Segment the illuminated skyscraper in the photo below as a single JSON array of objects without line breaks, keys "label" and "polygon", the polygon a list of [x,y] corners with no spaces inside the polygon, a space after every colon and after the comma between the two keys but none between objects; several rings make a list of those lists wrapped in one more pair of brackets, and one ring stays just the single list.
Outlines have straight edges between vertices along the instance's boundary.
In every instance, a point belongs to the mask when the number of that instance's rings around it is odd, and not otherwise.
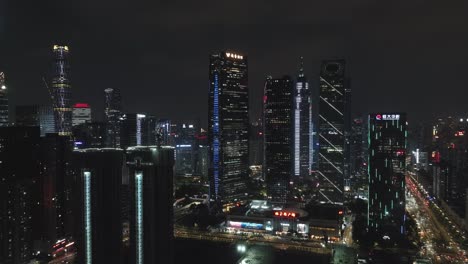
[{"label": "illuminated skyscraper", "polygon": [[92,149],[78,150],[73,152],[73,165],[75,169],[76,180],[74,198],[76,203],[75,216],[75,235],[78,252],[78,259],[77,263],[89,264],[96,263],[123,263],[122,226],[122,215],[121,209],[122,195],[121,190],[123,167],[124,169],[124,152],[120,149],[107,149]]},{"label": "illuminated skyscraper", "polygon": [[267,185],[267,189],[268,197],[274,201],[282,202],[286,202],[289,184],[293,170],[292,164],[292,159],[294,151],[293,147],[293,133],[292,108],[294,100],[293,93],[293,80],[287,75],[282,78],[274,79],[268,77],[265,84],[264,99],[264,145],[265,149],[264,153],[265,157],[264,172]]},{"label": "illuminated skyscraper", "polygon": [[145,132],[144,126],[146,115],[144,114],[139,114],[131,113],[122,115],[122,120],[121,147],[126,148],[132,146],[140,146],[144,145],[144,138],[146,137]]},{"label": "illuminated skyscraper", "polygon": [[126,161],[129,168],[130,202],[130,259],[129,263],[141,264],[146,263],[173,263],[174,252],[173,207],[173,182],[174,160],[174,149],[171,147],[131,147],[127,149]]},{"label": "illuminated skyscraper", "polygon": [[369,187],[368,226],[370,231],[375,233],[381,238],[387,236],[392,239],[403,236],[405,232],[405,167],[407,140],[407,131],[406,114],[402,113],[379,113],[369,115],[368,124],[368,136],[369,148],[368,165]]},{"label": "illuminated skyscraper", "polygon": [[5,76],[3,72],[0,72],[0,127],[5,127],[9,125],[9,109],[7,87],[5,81]]},{"label": "illuminated skyscraper", "polygon": [[350,117],[348,109],[349,89],[345,77],[345,63],[342,59],[332,61],[324,61],[322,65],[320,76],[319,125],[319,142],[320,146],[319,155],[319,165],[316,174],[318,181],[317,191],[319,192],[318,199],[321,201],[331,203],[343,203],[344,196],[345,162],[347,156],[346,137],[348,133],[347,126]]},{"label": "illuminated skyscraper", "polygon": [[312,116],[311,93],[309,89],[309,85],[306,77],[304,73],[302,58],[301,59],[301,64],[294,92],[294,97],[293,128],[294,133],[293,140],[293,147],[294,151],[293,158],[293,175],[297,177],[305,178],[309,176],[312,168]]},{"label": "illuminated skyscraper", "polygon": [[77,103],[73,105],[72,118],[72,125],[75,126],[82,124],[91,122],[91,109],[88,103]]},{"label": "illuminated skyscraper", "polygon": [[210,196],[214,199],[222,201],[227,201],[246,196],[247,192],[246,180],[248,176],[249,162],[249,138],[248,134],[249,124],[249,114],[248,107],[249,103],[248,90],[248,76],[247,57],[236,53],[228,52],[220,52],[210,56],[209,78],[210,82],[209,93],[208,139],[210,146],[210,168],[209,172],[210,184]]},{"label": "illuminated skyscraper", "polygon": [[121,119],[122,115],[121,100],[121,94],[119,89],[113,88],[108,88],[104,90],[105,94],[105,110],[106,132],[106,146],[116,148],[120,147],[121,142]]},{"label": "illuminated skyscraper", "polygon": [[51,92],[53,96],[55,123],[56,132],[60,135],[71,135],[72,121],[71,94],[71,87],[68,57],[69,57],[69,50],[67,46],[54,45],[53,50],[54,55],[53,72]]}]

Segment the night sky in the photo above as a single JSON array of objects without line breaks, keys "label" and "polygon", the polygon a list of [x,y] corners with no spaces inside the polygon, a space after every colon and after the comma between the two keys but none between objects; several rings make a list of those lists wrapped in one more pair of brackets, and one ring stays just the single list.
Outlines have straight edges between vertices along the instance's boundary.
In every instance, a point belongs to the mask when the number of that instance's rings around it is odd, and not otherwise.
[{"label": "night sky", "polygon": [[48,94],[40,78],[49,70],[52,44],[69,44],[71,55],[73,102],[90,102],[97,113],[102,111],[104,98],[103,90],[108,87],[121,88],[126,112],[144,112],[175,119],[200,118],[206,125],[208,82],[208,57],[211,52],[227,49],[247,54],[249,58],[249,87],[251,94],[252,118],[259,115],[263,82],[266,75],[281,76],[285,74],[296,75],[300,55],[305,57],[305,70],[312,88],[317,86],[320,60],[330,58],[345,58],[352,84],[353,112],[357,114],[372,111],[408,111],[410,122],[429,119],[436,116],[466,113],[468,94],[468,0],[434,1],[412,0],[399,1],[353,0],[293,1],[253,0],[241,1],[210,1],[66,0],[0,0],[0,69],[6,72],[8,84],[12,92],[12,102],[18,104],[49,103]]}]

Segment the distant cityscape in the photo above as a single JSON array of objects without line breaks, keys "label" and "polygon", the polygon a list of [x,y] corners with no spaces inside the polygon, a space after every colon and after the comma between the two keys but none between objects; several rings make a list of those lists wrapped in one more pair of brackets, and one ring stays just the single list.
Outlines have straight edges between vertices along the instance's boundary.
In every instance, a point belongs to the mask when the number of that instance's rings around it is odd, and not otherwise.
[{"label": "distant cityscape", "polygon": [[[398,110],[354,115],[351,110],[352,103],[351,76],[344,58],[321,61],[319,78],[312,80],[305,73],[309,64],[307,58],[297,58],[297,71],[279,76],[264,76],[261,118],[249,119],[249,63],[247,54],[233,50],[210,53],[207,68],[208,94],[208,116],[192,120],[175,120],[149,112],[129,113],[123,107],[120,87],[103,87],[99,94],[105,106],[99,110],[85,101],[72,101],[73,85],[70,60],[74,48],[63,45],[53,45],[50,54],[51,74],[40,81],[50,100],[48,104],[12,105],[9,90],[9,73],[0,71],[0,264],[21,263],[74,263],[81,264],[104,263],[138,264],[149,263],[280,263],[289,258],[303,263],[468,263],[466,252],[468,245],[468,116],[447,116],[426,123],[411,119],[411,114]],[[103,121],[96,121],[96,113],[105,117]],[[185,257],[183,252],[202,252]]]}]

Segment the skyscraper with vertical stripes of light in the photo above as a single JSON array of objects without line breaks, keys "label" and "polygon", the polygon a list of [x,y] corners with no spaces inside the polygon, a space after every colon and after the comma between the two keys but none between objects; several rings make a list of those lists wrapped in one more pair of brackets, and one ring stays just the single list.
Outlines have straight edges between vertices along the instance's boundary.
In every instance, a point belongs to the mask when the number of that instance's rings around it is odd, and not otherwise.
[{"label": "skyscraper with vertical stripes of light", "polygon": [[316,187],[318,201],[329,203],[342,204],[344,199],[345,163],[347,159],[347,150],[346,143],[348,132],[347,130],[350,116],[348,99],[350,92],[345,75],[345,60],[329,60],[322,63],[320,75],[319,108],[319,142],[320,146],[318,159],[319,159],[318,169],[315,174],[318,181]]},{"label": "skyscraper with vertical stripes of light", "polygon": [[304,73],[303,63],[303,59],[301,56],[301,63],[294,91],[294,102],[292,122],[293,122],[293,159],[293,171],[294,179],[300,178],[303,179],[309,176],[312,168],[312,131],[312,115],[311,94],[308,81]]},{"label": "skyscraper with vertical stripes of light", "polygon": [[210,167],[209,171],[210,185],[210,194],[211,198],[221,201],[228,201],[245,197],[247,193],[247,181],[249,165],[249,114],[248,71],[247,56],[233,52],[221,52],[210,55],[209,76],[209,97],[208,136],[210,147]]},{"label": "skyscraper with vertical stripes of light", "polygon": [[405,174],[406,166],[407,130],[406,114],[402,113],[375,113],[368,116],[368,142],[369,146],[368,165],[369,188],[368,213],[368,225],[369,231],[376,234],[380,240],[385,236],[393,240],[401,238],[405,235],[405,223],[406,219],[405,210]]},{"label": "skyscraper with vertical stripes of light", "polygon": [[157,147],[153,146],[149,147],[140,146],[142,147],[131,147],[127,149],[126,158],[129,174],[130,198],[130,214],[129,263],[139,264],[158,263],[173,263],[174,255],[174,240],[173,199],[174,148],[165,146]]}]

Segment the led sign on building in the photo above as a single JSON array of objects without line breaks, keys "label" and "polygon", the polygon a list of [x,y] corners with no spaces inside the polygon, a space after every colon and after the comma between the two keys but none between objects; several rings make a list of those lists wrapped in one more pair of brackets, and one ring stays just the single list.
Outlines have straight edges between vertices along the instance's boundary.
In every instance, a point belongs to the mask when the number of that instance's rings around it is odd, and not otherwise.
[{"label": "led sign on building", "polygon": [[230,221],[229,224],[230,227],[240,228],[253,229],[261,229],[263,228],[263,224],[257,223],[246,222],[242,222]]},{"label": "led sign on building", "polygon": [[294,218],[299,217],[299,214],[298,213],[288,212],[278,211],[273,214],[277,217],[287,217]]},{"label": "led sign on building", "polygon": [[400,115],[398,114],[377,114],[375,117],[376,120],[398,120],[400,119]]}]

